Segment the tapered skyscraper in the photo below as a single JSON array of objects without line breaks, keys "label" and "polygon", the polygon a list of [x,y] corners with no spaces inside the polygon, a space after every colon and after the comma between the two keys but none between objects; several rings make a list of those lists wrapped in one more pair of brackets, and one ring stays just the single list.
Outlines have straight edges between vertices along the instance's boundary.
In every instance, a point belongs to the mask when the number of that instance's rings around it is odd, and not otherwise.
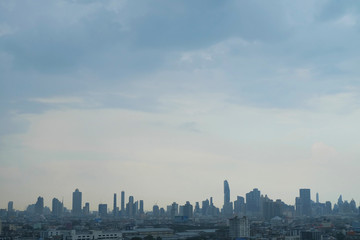
[{"label": "tapered skyscraper", "polygon": [[230,201],[230,190],[229,185],[226,179],[224,182],[224,201],[223,210],[223,214],[228,217],[232,215],[233,211],[232,203]]},{"label": "tapered skyscraper", "polygon": [[230,204],[230,190],[229,185],[226,179],[224,182],[224,205],[228,204],[229,202]]}]

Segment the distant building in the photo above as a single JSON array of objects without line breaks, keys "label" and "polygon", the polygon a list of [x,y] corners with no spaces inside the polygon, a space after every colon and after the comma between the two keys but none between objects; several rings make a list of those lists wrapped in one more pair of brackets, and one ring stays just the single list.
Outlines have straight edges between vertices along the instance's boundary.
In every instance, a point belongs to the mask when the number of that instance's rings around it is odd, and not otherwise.
[{"label": "distant building", "polygon": [[256,188],[253,189],[253,190],[246,194],[246,213],[251,216],[255,216],[260,215],[260,210],[261,212],[260,205],[260,195],[261,195],[260,191]]},{"label": "distant building", "polygon": [[301,212],[301,216],[311,216],[311,198],[310,189],[309,189],[304,188],[299,190],[300,192],[300,196]]},{"label": "distant building", "polygon": [[188,200],[185,205],[183,207],[183,216],[187,217],[188,219],[193,218],[193,204],[192,206]]},{"label": "distant building", "polygon": [[72,214],[76,216],[78,216],[82,214],[82,193],[77,189],[73,192],[72,205]]},{"label": "distant building", "polygon": [[159,206],[158,205],[154,205],[153,208],[153,216],[155,217],[159,217],[159,212],[160,214],[159,210]]},{"label": "distant building", "polygon": [[300,240],[320,240],[322,239],[321,232],[317,231],[301,231],[300,234]]},{"label": "distant building", "polygon": [[57,198],[53,198],[52,203],[52,215],[57,216],[61,216],[63,211],[63,206],[62,202],[60,202]]},{"label": "distant building", "polygon": [[124,215],[125,213],[125,193],[123,190],[121,193],[121,214]]},{"label": "distant building", "polygon": [[100,217],[104,217],[107,216],[107,204],[99,204],[98,207],[98,213]]},{"label": "distant building", "polygon": [[41,214],[39,215],[43,214],[44,208],[44,200],[43,198],[39,196],[35,205],[35,213],[37,214]]},{"label": "distant building", "polygon": [[13,205],[13,201],[9,201],[8,204],[8,212],[13,212],[14,210]]},{"label": "distant building", "polygon": [[140,200],[139,212],[140,214],[144,214],[144,201],[142,200]]},{"label": "distant building", "polygon": [[116,216],[117,216],[117,197],[116,193],[114,193],[113,206],[113,215]]},{"label": "distant building", "polygon": [[236,216],[233,218],[229,219],[229,235],[230,239],[247,238],[251,237],[250,236],[250,226],[248,218],[246,217],[244,217],[240,218]]},{"label": "distant building", "polygon": [[231,202],[230,201],[230,190],[229,185],[227,180],[225,180],[224,183],[224,199],[223,212],[224,216],[228,217],[232,216],[233,212],[233,207]]},{"label": "distant building", "polygon": [[85,215],[89,215],[90,213],[90,209],[89,202],[86,202],[84,207],[83,208],[83,214]]}]

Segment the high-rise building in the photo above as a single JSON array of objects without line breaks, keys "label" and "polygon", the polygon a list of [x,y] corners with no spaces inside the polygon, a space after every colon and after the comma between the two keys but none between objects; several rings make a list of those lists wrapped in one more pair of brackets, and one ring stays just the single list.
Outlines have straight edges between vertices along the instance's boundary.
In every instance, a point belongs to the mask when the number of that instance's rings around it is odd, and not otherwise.
[{"label": "high-rise building", "polygon": [[114,193],[113,206],[113,215],[116,216],[117,216],[117,197],[116,193]]},{"label": "high-rise building", "polygon": [[89,202],[86,202],[84,207],[83,208],[83,214],[85,215],[89,215],[90,213],[90,209]]},{"label": "high-rise building", "polygon": [[35,213],[38,214],[43,214],[44,206],[44,200],[43,198],[39,196],[35,205]]},{"label": "high-rise building", "polygon": [[241,217],[245,215],[245,201],[244,197],[238,196],[237,195],[237,199],[238,200],[234,201],[234,211],[237,216]]},{"label": "high-rise building", "polygon": [[13,206],[13,201],[9,201],[8,204],[8,212],[13,212],[14,211]]},{"label": "high-rise building", "polygon": [[107,216],[107,204],[99,204],[98,207],[98,212],[99,216],[103,217]]},{"label": "high-rise building", "polygon": [[230,239],[233,239],[246,238],[250,237],[250,227],[249,220],[245,217],[239,218],[238,216],[234,216],[236,217],[229,219],[229,235]]},{"label": "high-rise building", "polygon": [[191,218],[193,217],[193,207],[188,200],[185,205],[183,207],[183,216],[184,216],[190,219]]},{"label": "high-rise building", "polygon": [[63,206],[62,202],[60,202],[57,198],[53,198],[52,203],[52,214],[55,216],[61,216],[63,211]]},{"label": "high-rise building", "polygon": [[253,190],[246,194],[246,213],[251,216],[255,216],[259,215],[261,211],[260,204],[260,191],[256,188],[253,189]]},{"label": "high-rise building", "polygon": [[159,217],[159,206],[158,205],[154,205],[153,208],[153,216],[155,217]]},{"label": "high-rise building", "polygon": [[139,212],[140,214],[144,214],[144,201],[142,200],[140,200]]},{"label": "high-rise building", "polygon": [[233,211],[232,203],[230,201],[230,190],[229,185],[227,180],[225,180],[224,183],[224,199],[223,212],[224,216],[228,217],[232,215]]},{"label": "high-rise building", "polygon": [[300,199],[301,209],[302,216],[311,216],[311,196],[310,189],[300,189],[299,191],[300,195]]},{"label": "high-rise building", "polygon": [[77,216],[81,215],[82,211],[82,193],[77,189],[73,192],[72,205],[72,214]]},{"label": "high-rise building", "polygon": [[121,193],[121,215],[124,216],[125,214],[125,193],[123,190]]}]

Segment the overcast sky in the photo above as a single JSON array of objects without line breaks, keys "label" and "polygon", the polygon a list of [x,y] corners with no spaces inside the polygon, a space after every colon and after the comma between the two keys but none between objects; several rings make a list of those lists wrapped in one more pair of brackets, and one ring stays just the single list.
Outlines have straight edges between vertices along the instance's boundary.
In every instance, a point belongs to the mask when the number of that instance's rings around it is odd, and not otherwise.
[{"label": "overcast sky", "polygon": [[145,208],[150,209],[157,202],[162,208],[174,201],[180,203],[201,201],[212,196],[218,208],[223,204],[223,180],[228,179],[231,191],[231,200],[256,188],[273,199],[280,198],[288,204],[293,204],[300,188],[311,188],[313,200],[317,191],[320,195],[320,201],[336,201],[341,193],[346,200],[360,201],[359,183],[360,155],[360,1],[301,0],[297,1],[213,1],[209,0],[177,1],[92,1],[88,0],[48,1],[0,1],[0,208],[7,208],[7,202],[13,200],[15,209],[23,209],[42,195],[48,207],[53,197],[64,200],[66,206],[71,208],[72,192],[77,188],[83,192],[83,202],[89,201],[91,210],[96,210],[99,203],[106,203],[111,207],[113,193],[126,192],[126,199],[130,195],[145,201]]}]

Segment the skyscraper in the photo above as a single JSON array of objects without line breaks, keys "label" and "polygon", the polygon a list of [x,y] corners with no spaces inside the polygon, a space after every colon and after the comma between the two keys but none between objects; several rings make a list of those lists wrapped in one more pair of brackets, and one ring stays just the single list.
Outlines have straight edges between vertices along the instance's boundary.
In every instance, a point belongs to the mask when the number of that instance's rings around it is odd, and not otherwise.
[{"label": "skyscraper", "polygon": [[230,190],[229,185],[226,179],[224,182],[224,201],[223,210],[223,214],[228,217],[232,215],[233,211],[232,207],[232,203],[230,201]]},{"label": "skyscraper", "polygon": [[300,199],[301,209],[302,216],[311,216],[311,196],[310,189],[300,189],[299,191],[300,195]]},{"label": "skyscraper", "polygon": [[35,213],[38,214],[43,214],[44,206],[44,200],[43,198],[39,196],[35,205]]},{"label": "skyscraper", "polygon": [[116,193],[114,193],[113,206],[113,215],[116,216],[117,216],[117,197]]},{"label": "skyscraper", "polygon": [[14,211],[13,206],[13,201],[9,201],[8,204],[8,212],[13,212]]},{"label": "skyscraper", "polygon": [[98,210],[99,216],[103,217],[107,215],[107,204],[99,204],[98,206]]},{"label": "skyscraper", "polygon": [[121,193],[121,215],[124,216],[125,214],[125,193],[123,190]]},{"label": "skyscraper", "polygon": [[61,215],[63,211],[63,205],[57,198],[53,198],[52,203],[52,214],[55,216],[61,216]]},{"label": "skyscraper", "polygon": [[140,200],[139,212],[140,214],[144,214],[144,201],[142,200]]},{"label": "skyscraper", "polygon": [[82,211],[82,194],[77,188],[74,193],[73,191],[72,208],[72,214],[77,216],[81,215]]},{"label": "skyscraper", "polygon": [[246,194],[246,210],[247,214],[252,215],[259,215],[260,213],[260,195],[261,195],[260,191],[256,188],[255,187],[252,191]]}]

